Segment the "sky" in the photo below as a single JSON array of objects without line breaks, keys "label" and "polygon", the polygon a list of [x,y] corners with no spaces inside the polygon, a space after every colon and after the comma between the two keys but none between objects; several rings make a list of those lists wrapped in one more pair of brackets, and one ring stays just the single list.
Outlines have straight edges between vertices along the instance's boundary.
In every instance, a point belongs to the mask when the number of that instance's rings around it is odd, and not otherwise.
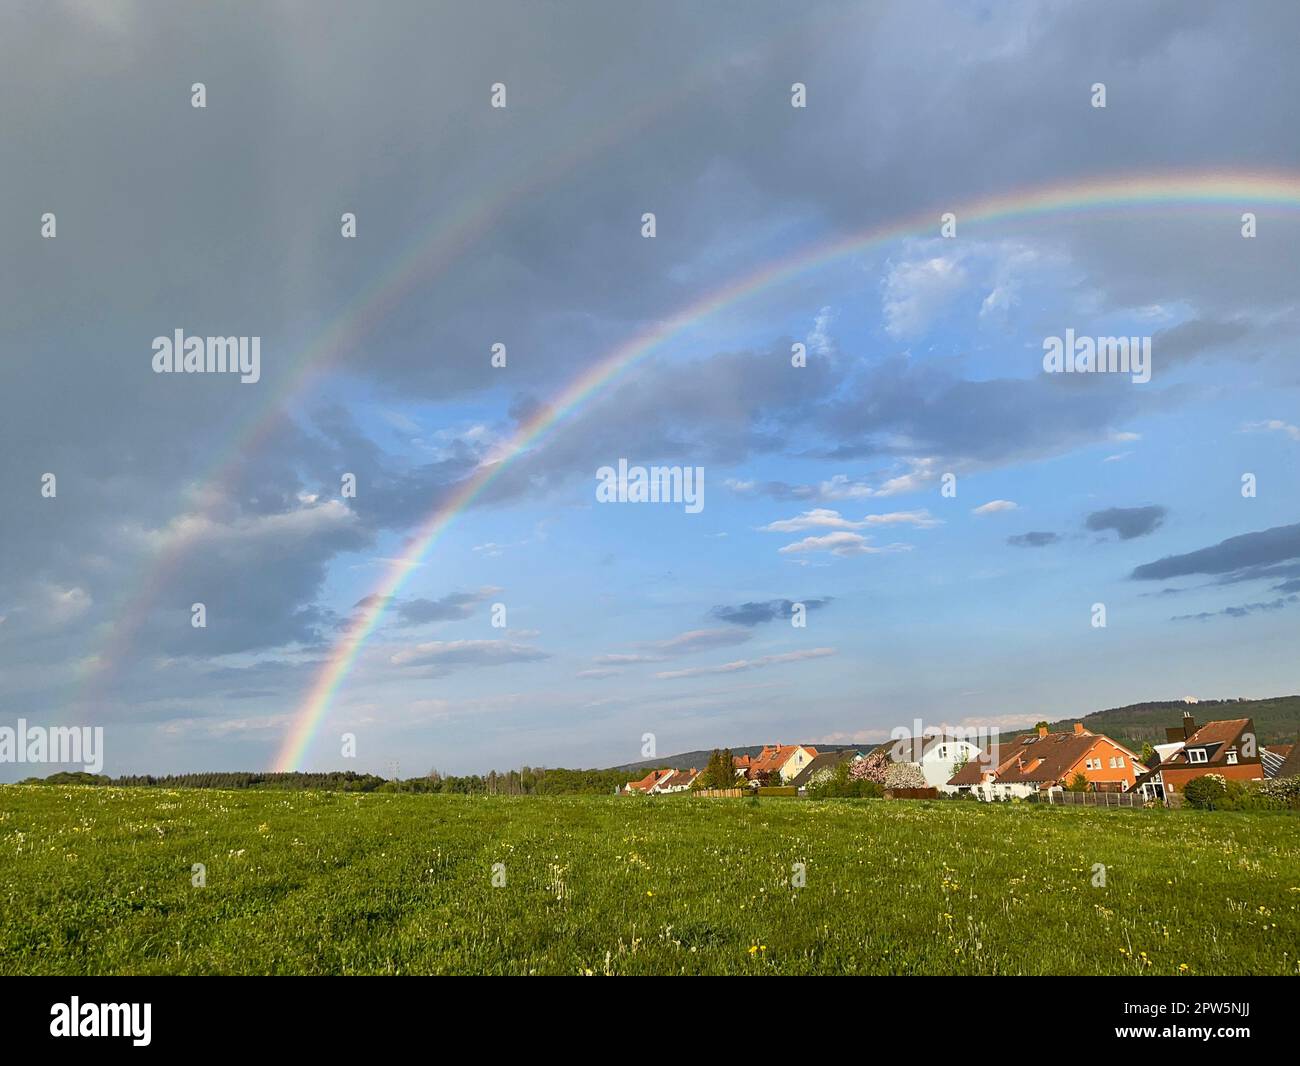
[{"label": "sky", "polygon": [[[1270,696],[1299,691],[1300,583],[1300,67],[1300,7],[1278,3],[659,3],[639,7],[579,2],[201,5],[116,2],[6,3],[0,10],[0,488],[0,724],[103,727],[105,774],[285,768],[414,774],[529,766],[606,766],[721,744],[873,742],[912,722],[1009,728],[1142,700]],[[1151,375],[1048,372],[1044,340],[1073,335],[1149,338]],[[259,375],[154,372],[155,337],[258,337]],[[704,504],[601,502],[597,471],[620,464],[701,469]],[[1092,203],[1067,191],[1141,181],[1157,194]],[[0,762],[0,781],[28,777],[33,766]]]}]

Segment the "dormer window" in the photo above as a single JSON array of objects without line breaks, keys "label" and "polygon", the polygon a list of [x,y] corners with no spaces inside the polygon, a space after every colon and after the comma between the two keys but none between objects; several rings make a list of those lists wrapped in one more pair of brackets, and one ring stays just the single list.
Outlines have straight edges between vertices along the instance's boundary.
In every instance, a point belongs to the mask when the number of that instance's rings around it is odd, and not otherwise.
[{"label": "dormer window", "polygon": [[1238,762],[1238,754],[1236,750],[1229,750],[1226,754],[1226,761],[1228,765],[1236,765]]},{"label": "dormer window", "polygon": [[1194,764],[1205,764],[1208,760],[1206,751],[1202,748],[1188,749],[1189,761]]}]

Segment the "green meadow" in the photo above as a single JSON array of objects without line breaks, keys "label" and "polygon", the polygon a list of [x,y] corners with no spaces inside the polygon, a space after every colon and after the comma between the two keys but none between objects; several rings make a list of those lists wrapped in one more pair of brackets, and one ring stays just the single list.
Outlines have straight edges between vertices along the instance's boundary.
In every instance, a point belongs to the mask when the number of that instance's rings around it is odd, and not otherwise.
[{"label": "green meadow", "polygon": [[0,786],[0,974],[816,974],[1298,974],[1300,965],[1300,818],[1295,813],[1102,810],[951,802],[658,799],[614,797],[462,797],[408,794]]}]

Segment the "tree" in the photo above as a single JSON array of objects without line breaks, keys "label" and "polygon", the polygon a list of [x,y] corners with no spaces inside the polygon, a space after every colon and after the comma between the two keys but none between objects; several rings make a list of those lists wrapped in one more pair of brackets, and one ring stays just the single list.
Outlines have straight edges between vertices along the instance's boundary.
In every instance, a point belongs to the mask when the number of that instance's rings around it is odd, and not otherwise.
[{"label": "tree", "polygon": [[1043,729],[1050,729],[1050,725],[1045,719],[1036,723],[1034,727],[1034,731],[1037,732]]},{"label": "tree", "polygon": [[926,787],[926,782],[919,764],[909,762],[891,763],[885,774],[884,783],[885,787],[890,789],[903,788],[909,789]]},{"label": "tree", "polygon": [[954,777],[968,764],[970,757],[968,752],[964,750],[952,765],[949,777]]},{"label": "tree", "polygon": [[1149,769],[1154,767],[1158,762],[1158,756],[1150,742],[1145,742],[1139,755],[1139,762]]},{"label": "tree", "polygon": [[713,749],[705,769],[697,780],[701,780],[701,787],[706,788],[723,789],[735,787],[735,775],[734,762],[729,749]]},{"label": "tree", "polygon": [[1081,772],[1076,772],[1067,786],[1067,790],[1073,792],[1087,792],[1089,789],[1089,782],[1085,775]]},{"label": "tree", "polygon": [[853,763],[850,769],[850,776],[856,780],[865,780],[884,785],[885,775],[891,763],[888,753],[884,751],[876,751]]}]

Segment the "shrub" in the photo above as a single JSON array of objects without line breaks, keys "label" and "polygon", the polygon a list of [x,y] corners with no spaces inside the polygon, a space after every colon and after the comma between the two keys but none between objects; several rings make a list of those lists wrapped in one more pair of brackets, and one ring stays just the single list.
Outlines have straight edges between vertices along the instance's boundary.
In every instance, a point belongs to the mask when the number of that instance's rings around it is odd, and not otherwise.
[{"label": "shrub", "polygon": [[896,763],[890,766],[885,774],[884,785],[886,789],[905,788],[926,788],[926,781],[919,765],[915,763]]},{"label": "shrub", "polygon": [[1294,809],[1300,809],[1300,776],[1269,780],[1262,783],[1257,790],[1258,795],[1272,806]]},{"label": "shrub", "polygon": [[1216,774],[1207,774],[1190,780],[1183,788],[1183,793],[1186,803],[1193,808],[1205,810],[1222,809],[1227,793],[1224,777]]},{"label": "shrub", "polygon": [[864,777],[854,777],[853,768],[860,764],[839,763],[833,770],[819,771],[807,787],[807,792],[810,798],[820,799],[835,798],[880,798],[883,794],[883,787],[877,782]]}]

